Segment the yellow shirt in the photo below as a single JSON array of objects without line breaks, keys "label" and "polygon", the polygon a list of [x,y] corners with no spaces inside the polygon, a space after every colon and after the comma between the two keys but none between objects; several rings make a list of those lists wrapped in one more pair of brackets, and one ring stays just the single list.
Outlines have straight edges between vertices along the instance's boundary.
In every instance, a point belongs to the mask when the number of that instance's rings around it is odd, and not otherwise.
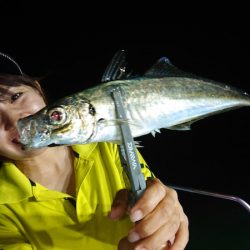
[{"label": "yellow shirt", "polygon": [[[9,162],[5,162],[0,168],[0,249],[11,249],[15,250],[19,249],[60,250],[66,249],[75,250],[81,249],[96,250],[112,250],[117,249],[118,241],[125,236],[132,225],[128,217],[118,221],[112,221],[107,216],[114,198],[118,190],[125,188],[122,170],[116,145],[111,143],[92,143],[92,144],[72,146],[75,153],[74,163],[76,180],[76,198],[58,191],[50,190],[41,185],[30,180],[13,164]],[[152,175],[140,154],[138,154],[140,161],[145,167],[141,168],[146,178]]]}]

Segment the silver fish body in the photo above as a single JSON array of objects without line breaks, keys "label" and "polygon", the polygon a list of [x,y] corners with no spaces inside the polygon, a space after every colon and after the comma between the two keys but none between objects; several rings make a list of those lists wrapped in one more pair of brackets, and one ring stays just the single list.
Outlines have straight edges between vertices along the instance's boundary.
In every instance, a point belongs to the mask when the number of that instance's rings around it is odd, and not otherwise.
[{"label": "silver fish body", "polygon": [[[52,104],[47,106],[37,113],[33,115],[22,119],[18,121],[18,129],[22,143],[26,149],[31,148],[38,148],[53,145],[61,145],[84,144],[94,142],[110,141],[115,142],[121,141],[120,126],[121,123],[128,122],[133,137],[138,137],[150,133],[154,133],[162,128],[184,130],[190,129],[190,125],[196,121],[212,115],[245,106],[250,106],[250,98],[248,94],[230,86],[205,79],[179,76],[174,77],[141,77],[122,80],[108,81],[97,86],[63,98]],[[117,118],[115,105],[109,90],[118,86],[121,90],[122,98],[126,112],[127,120],[121,120]]]}]

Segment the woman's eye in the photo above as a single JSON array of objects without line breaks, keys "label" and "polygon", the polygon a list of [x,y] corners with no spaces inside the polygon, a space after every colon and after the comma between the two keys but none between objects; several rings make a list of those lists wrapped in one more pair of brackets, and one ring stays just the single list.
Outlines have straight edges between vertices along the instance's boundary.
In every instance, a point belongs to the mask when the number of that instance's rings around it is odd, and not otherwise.
[{"label": "woman's eye", "polygon": [[11,97],[11,102],[15,102],[23,93],[21,92],[20,92],[13,94]]}]

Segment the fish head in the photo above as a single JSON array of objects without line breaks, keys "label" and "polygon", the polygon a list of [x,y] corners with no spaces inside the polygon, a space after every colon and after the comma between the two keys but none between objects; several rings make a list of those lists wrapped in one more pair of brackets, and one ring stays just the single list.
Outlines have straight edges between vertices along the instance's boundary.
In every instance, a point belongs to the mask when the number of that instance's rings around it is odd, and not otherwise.
[{"label": "fish head", "polygon": [[17,127],[24,149],[39,148],[49,146],[84,144],[90,142],[91,138],[94,134],[96,127],[95,110],[92,104],[86,99],[79,99],[72,97],[68,97],[68,98],[58,101],[51,105],[45,107],[36,113],[18,120]]}]

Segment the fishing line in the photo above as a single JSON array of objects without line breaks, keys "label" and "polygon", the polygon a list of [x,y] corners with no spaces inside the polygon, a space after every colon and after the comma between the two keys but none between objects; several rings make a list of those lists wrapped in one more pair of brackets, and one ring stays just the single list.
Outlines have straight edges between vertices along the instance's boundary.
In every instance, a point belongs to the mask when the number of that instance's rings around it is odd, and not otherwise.
[{"label": "fishing line", "polygon": [[249,212],[250,212],[250,205],[244,200],[237,196],[235,196],[224,194],[212,192],[210,192],[203,190],[193,189],[195,188],[183,187],[171,185],[167,185],[170,187],[177,190],[193,193],[209,196],[224,199],[234,201],[238,203],[242,206]]}]

